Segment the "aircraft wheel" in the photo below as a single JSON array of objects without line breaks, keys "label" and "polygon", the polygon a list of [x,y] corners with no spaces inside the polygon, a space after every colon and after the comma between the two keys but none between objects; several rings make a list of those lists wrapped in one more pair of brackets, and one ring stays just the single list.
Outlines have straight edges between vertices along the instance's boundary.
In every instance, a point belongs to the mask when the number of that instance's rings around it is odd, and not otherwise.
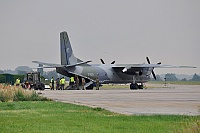
[{"label": "aircraft wheel", "polygon": [[143,85],[138,85],[138,89],[143,89]]},{"label": "aircraft wheel", "polygon": [[137,85],[138,84],[131,83],[130,85],[130,89],[133,90],[138,88]]},{"label": "aircraft wheel", "polygon": [[90,84],[87,88],[86,86],[86,90],[93,90],[93,86],[94,87],[92,83],[91,86]]}]

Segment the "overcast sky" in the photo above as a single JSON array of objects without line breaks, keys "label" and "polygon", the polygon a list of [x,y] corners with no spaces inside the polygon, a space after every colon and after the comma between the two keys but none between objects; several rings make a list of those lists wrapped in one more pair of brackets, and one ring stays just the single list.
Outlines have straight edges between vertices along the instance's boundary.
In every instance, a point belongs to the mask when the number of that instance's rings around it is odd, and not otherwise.
[{"label": "overcast sky", "polygon": [[166,73],[189,74],[200,73],[200,0],[112,0],[0,0],[0,70],[9,69],[13,70],[18,66],[23,66],[36,67],[37,65],[32,63],[32,59],[52,63],[60,63],[60,48],[59,35],[61,31],[68,31],[74,54],[82,60],[92,60],[95,64],[100,62],[99,58],[103,58],[106,63],[111,63],[113,59],[118,63],[142,63],[146,62],[145,56],[149,56],[151,63],[163,62],[161,64],[176,65],[189,65],[199,67],[196,69],[155,69],[156,74]]}]

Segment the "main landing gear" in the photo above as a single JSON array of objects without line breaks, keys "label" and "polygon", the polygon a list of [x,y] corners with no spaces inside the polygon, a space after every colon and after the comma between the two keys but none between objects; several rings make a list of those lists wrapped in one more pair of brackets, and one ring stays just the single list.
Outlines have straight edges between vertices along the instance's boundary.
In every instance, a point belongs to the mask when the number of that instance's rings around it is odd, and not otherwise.
[{"label": "main landing gear", "polygon": [[143,82],[139,83],[137,83],[134,76],[133,77],[133,81],[130,85],[130,89],[132,90],[137,89],[143,89]]},{"label": "main landing gear", "polygon": [[136,83],[132,83],[131,82],[130,87],[131,90],[138,89],[143,89],[143,83],[138,83],[134,82]]}]

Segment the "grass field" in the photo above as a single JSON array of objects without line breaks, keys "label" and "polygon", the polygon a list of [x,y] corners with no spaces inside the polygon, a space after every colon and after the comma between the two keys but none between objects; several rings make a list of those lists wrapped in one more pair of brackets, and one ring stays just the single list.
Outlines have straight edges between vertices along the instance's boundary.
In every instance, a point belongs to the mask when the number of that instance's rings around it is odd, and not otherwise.
[{"label": "grass field", "polygon": [[62,133],[97,133],[101,132],[108,133],[161,133],[165,133],[173,132],[177,133],[182,132],[200,132],[200,116],[187,116],[163,115],[143,116],[130,116],[122,115],[114,113],[104,110],[100,108],[91,108],[87,107],[63,103],[50,101],[36,101],[34,102],[28,101],[24,102],[6,102],[0,103],[0,132],[29,132]]},{"label": "grass field", "polygon": [[50,100],[44,97],[39,96],[36,92],[32,90],[28,90],[24,89],[20,86],[13,86],[0,84],[0,102],[4,102],[19,101],[45,101]]}]

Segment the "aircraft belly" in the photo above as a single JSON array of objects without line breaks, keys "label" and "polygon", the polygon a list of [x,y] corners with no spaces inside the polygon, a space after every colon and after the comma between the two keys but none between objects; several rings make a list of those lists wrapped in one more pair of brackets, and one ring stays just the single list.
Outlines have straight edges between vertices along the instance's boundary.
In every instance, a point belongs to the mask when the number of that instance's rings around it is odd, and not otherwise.
[{"label": "aircraft belly", "polygon": [[63,67],[60,67],[56,68],[56,71],[61,74],[69,77],[74,75],[70,74],[73,73],[78,75],[82,75],[83,77],[87,77],[95,81],[96,81],[97,77],[98,77],[100,82],[103,83],[131,83],[133,80],[133,76],[135,77],[136,82],[145,82],[150,78],[146,74],[152,71],[146,71],[146,72],[145,75],[132,75],[128,75],[122,72],[115,72],[113,69],[109,68],[102,67],[86,66],[78,66],[74,67],[67,68]]},{"label": "aircraft belly", "polygon": [[108,74],[105,70],[100,67],[95,67],[97,73],[98,79],[99,77],[100,82],[108,81],[112,80],[108,77]]},{"label": "aircraft belly", "polygon": [[106,76],[106,79],[105,77],[101,80],[106,83],[110,83],[118,81],[121,81],[121,78],[117,75],[115,71],[113,71],[113,69],[109,67],[104,67],[100,66],[99,68],[106,73],[106,74],[101,77]]}]

